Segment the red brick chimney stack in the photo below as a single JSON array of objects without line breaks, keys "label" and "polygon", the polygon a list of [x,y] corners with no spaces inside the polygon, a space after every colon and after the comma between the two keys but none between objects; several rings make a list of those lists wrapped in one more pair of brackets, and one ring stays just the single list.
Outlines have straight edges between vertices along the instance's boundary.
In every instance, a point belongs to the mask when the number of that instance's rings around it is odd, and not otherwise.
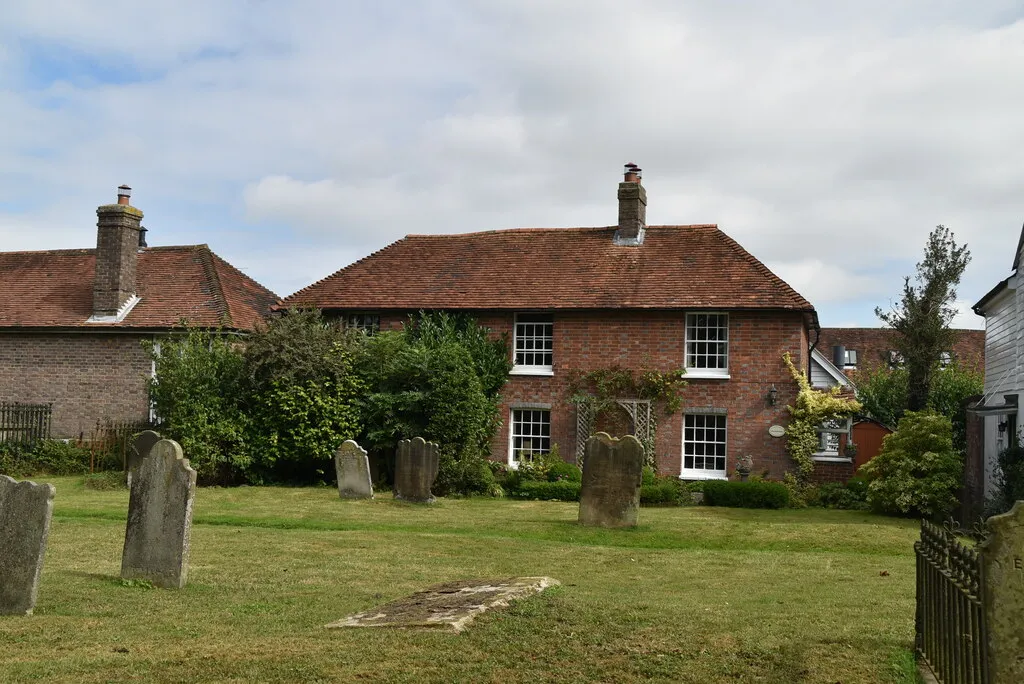
[{"label": "red brick chimney stack", "polygon": [[98,206],[96,262],[93,293],[93,317],[117,317],[126,313],[136,300],[136,266],[143,212],[129,204],[131,188],[126,185],[118,187],[117,203]]},{"label": "red brick chimney stack", "polygon": [[646,222],[646,213],[647,199],[646,192],[641,183],[642,171],[635,163],[627,163],[624,168],[624,178],[618,187],[618,227],[614,239],[615,243],[620,245],[637,246],[643,243],[644,233]]}]

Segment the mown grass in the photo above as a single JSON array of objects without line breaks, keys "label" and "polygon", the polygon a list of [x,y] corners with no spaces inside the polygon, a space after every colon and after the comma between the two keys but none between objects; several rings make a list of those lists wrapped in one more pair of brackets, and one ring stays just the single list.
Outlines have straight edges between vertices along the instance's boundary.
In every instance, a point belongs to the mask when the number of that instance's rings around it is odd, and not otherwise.
[{"label": "mown grass", "polygon": [[[638,529],[615,532],[578,527],[576,504],[475,499],[445,500],[426,508],[382,498],[368,502],[342,502],[331,489],[248,488],[199,490],[196,500],[189,585],[182,591],[160,590],[118,580],[128,492],[86,490],[76,478],[52,478],[58,491],[38,604],[33,618],[0,618],[0,679],[89,682],[125,681],[638,682],[913,682],[909,658],[913,626],[915,524],[856,512],[811,510],[753,511],[697,507],[643,509]],[[564,584],[502,612],[485,614],[464,634],[416,630],[326,630],[322,625],[442,581],[547,574]]]}]

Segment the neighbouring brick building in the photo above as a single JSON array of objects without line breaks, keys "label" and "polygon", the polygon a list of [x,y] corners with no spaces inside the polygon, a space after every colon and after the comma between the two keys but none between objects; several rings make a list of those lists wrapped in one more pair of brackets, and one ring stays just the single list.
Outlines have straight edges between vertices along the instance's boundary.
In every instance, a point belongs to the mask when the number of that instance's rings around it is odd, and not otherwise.
[{"label": "neighbouring brick building", "polygon": [[[837,366],[852,377],[858,372],[868,371],[880,367],[892,367],[900,363],[892,338],[894,331],[888,328],[822,328],[817,347]],[[955,329],[956,337],[952,349],[943,352],[939,362],[944,365],[954,361],[966,368],[983,372],[985,364],[985,330]]]},{"label": "neighbouring brick building", "polygon": [[[570,400],[570,373],[614,366],[672,371],[685,366],[688,374],[681,412],[667,417],[658,414],[654,440],[658,471],[691,479],[723,478],[733,474],[737,457],[752,455],[755,472],[768,471],[774,478],[793,468],[782,438],[771,436],[769,427],[786,425],[797,387],[781,359],[787,351],[806,374],[810,357],[809,340],[819,324],[812,305],[715,225],[646,226],[646,194],[635,166],[627,165],[625,179],[618,187],[618,225],[604,228],[515,229],[454,235],[410,235],[284,299],[284,306],[313,306],[354,326],[370,330],[399,327],[410,313],[425,309],[468,312],[497,334],[507,333],[515,365],[503,394],[503,426],[493,441],[492,458],[512,464],[558,444],[563,458],[571,458],[594,427],[592,417],[582,415]],[[623,396],[624,423],[641,437],[647,422],[647,406]]]},{"label": "neighbouring brick building", "polygon": [[152,374],[152,362],[141,341],[159,340],[186,322],[192,326],[238,332],[250,330],[269,312],[277,297],[216,255],[205,245],[145,247],[142,211],[129,205],[129,188],[121,186],[117,203],[97,208],[97,248],[0,253],[0,402],[53,403],[52,430],[53,437],[77,437],[90,431],[100,421],[137,422],[149,418],[149,403],[146,383]]}]

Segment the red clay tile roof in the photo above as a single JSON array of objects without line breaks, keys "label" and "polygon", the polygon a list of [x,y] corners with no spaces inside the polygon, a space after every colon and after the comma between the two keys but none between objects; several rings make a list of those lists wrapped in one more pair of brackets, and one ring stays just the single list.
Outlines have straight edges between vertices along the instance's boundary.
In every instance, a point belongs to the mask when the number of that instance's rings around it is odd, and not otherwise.
[{"label": "red clay tile roof", "polygon": [[713,224],[682,226],[649,226],[642,246],[616,246],[613,241],[614,228],[519,229],[452,235],[410,235],[286,298],[281,306],[315,306],[320,308],[401,309],[431,308],[464,309],[718,308],[783,309],[813,312],[811,304]]},{"label": "red clay tile roof", "polygon": [[[891,328],[821,328],[817,349],[831,360],[834,345],[842,345],[848,350],[856,350],[858,354],[858,370],[861,371],[882,366],[888,366],[889,358],[888,351],[896,349],[890,338],[893,333]],[[984,370],[985,331],[965,329],[956,329],[957,336],[952,351],[954,357],[962,366],[977,370]]]},{"label": "red clay tile roof", "polygon": [[277,299],[276,295],[236,269],[215,254],[205,245],[153,247],[139,253],[137,268],[137,290],[140,300],[121,323],[85,323],[92,314],[95,249],[0,253],[0,327],[74,327],[104,329],[116,328],[172,328],[183,319],[197,327],[223,327],[240,330],[251,329],[266,316]]}]

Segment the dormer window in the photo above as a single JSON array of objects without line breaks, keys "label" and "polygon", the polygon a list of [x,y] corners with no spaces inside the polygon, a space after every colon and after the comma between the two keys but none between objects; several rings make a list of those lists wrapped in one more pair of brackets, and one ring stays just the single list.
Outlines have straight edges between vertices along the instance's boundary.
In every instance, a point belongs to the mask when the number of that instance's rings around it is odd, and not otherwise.
[{"label": "dormer window", "polygon": [[946,369],[951,365],[953,357],[952,352],[948,351],[944,351],[940,353],[939,360],[939,369]]},{"label": "dormer window", "polygon": [[553,373],[553,314],[522,313],[516,315],[514,327],[514,361],[513,374],[530,374],[549,375]]},{"label": "dormer window", "polygon": [[858,360],[857,351],[852,349],[845,350],[845,355],[843,369],[846,370],[856,369],[858,365]]},{"label": "dormer window", "polygon": [[891,349],[888,353],[888,364],[890,369],[895,369],[903,367],[904,363],[903,355],[899,352]]}]

